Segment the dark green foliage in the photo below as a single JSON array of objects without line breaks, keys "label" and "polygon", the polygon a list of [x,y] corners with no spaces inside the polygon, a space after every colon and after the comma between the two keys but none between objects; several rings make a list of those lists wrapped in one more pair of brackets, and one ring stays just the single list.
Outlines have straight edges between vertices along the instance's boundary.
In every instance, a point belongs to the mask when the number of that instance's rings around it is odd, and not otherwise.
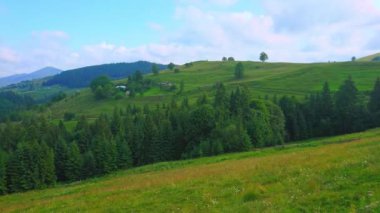
[{"label": "dark green foliage", "polygon": [[66,98],[67,96],[65,93],[61,91],[61,92],[58,93],[51,98],[51,102],[58,102]]},{"label": "dark green foliage", "polygon": [[72,181],[79,180],[81,176],[80,172],[82,167],[82,160],[79,149],[76,143],[74,142],[70,144],[68,148],[68,154],[67,159],[65,163],[65,177],[67,181]]},{"label": "dark green foliage", "polygon": [[153,64],[151,70],[154,75],[158,75],[159,73],[159,68],[157,64]]},{"label": "dark green foliage", "polygon": [[96,163],[95,158],[92,152],[91,151],[87,151],[89,152],[84,153],[83,158],[83,162],[81,171],[82,171],[81,177],[84,179],[87,178],[93,177],[96,173],[95,174],[96,168]]},{"label": "dark green foliage", "polygon": [[153,84],[152,80],[148,79],[144,79],[143,74],[141,71],[137,70],[133,75],[128,77],[128,83],[127,87],[130,93],[130,97],[134,97],[136,94],[137,93],[143,94],[146,90],[150,88]]},{"label": "dark green foliage", "polygon": [[6,177],[6,161],[4,152],[0,149],[0,195],[5,194],[7,192]]},{"label": "dark green foliage", "polygon": [[7,187],[9,192],[16,192],[23,191],[31,189],[35,189],[42,188],[54,184],[55,180],[53,157],[53,152],[45,145],[41,145],[34,141],[30,143],[23,143],[19,144],[16,151],[11,154],[8,164],[7,171]]},{"label": "dark green foliage", "polygon": [[169,68],[167,69],[173,70],[175,68],[175,64],[171,62],[172,63],[169,63],[167,67]]},{"label": "dark green foliage", "polygon": [[268,61],[268,56],[265,52],[261,52],[263,53],[260,53],[260,58],[259,56],[260,61],[265,62],[267,59]]},{"label": "dark green foliage", "polygon": [[110,79],[106,76],[100,76],[92,81],[90,85],[91,89],[94,94],[96,99],[104,99],[109,97],[114,94],[116,90],[115,91],[114,85]]},{"label": "dark green foliage", "polygon": [[235,73],[234,71],[235,79],[242,79],[244,75],[244,67],[242,63],[240,62],[238,62],[235,67]]},{"label": "dark green foliage", "polygon": [[369,101],[368,105],[368,109],[372,115],[371,118],[371,122],[372,126],[379,126],[380,124],[380,78],[377,78],[372,92],[371,92]]},{"label": "dark green foliage", "polygon": [[234,61],[236,60],[232,57],[228,57],[227,61]]},{"label": "dark green foliage", "polygon": [[338,91],[336,95],[336,107],[337,113],[338,129],[340,133],[347,133],[362,130],[362,121],[361,119],[363,115],[364,107],[360,102],[359,93],[354,83],[350,76],[343,84]]},{"label": "dark green foliage", "polygon": [[3,91],[5,92],[0,92],[0,122],[4,121],[8,119],[15,120],[20,120],[20,113],[24,110],[25,110],[37,103],[30,97],[31,96],[15,94],[17,93],[10,91]]},{"label": "dark green foliage", "polygon": [[96,166],[96,174],[106,174],[116,170],[117,166],[116,163],[116,159],[117,155],[116,146],[115,142],[104,137],[96,137],[94,141],[94,149],[93,147]]},{"label": "dark green foliage", "polygon": [[71,112],[65,112],[64,115],[64,120],[67,121],[73,120],[75,117],[76,116],[75,113]]},{"label": "dark green foliage", "polygon": [[369,111],[372,112],[379,112],[380,110],[380,78],[377,78],[374,86],[373,90],[370,95],[370,99],[368,105]]},{"label": "dark green foliage", "polygon": [[54,152],[55,160],[55,166],[57,179],[60,181],[65,181],[68,179],[66,175],[66,165],[68,161],[69,155],[69,151],[66,143],[64,139],[61,138],[60,137],[56,143]]},{"label": "dark green foliage", "polygon": [[126,169],[131,167],[132,165],[132,155],[131,150],[128,143],[122,135],[118,135],[116,138],[116,142],[117,158],[117,168],[120,169]]}]

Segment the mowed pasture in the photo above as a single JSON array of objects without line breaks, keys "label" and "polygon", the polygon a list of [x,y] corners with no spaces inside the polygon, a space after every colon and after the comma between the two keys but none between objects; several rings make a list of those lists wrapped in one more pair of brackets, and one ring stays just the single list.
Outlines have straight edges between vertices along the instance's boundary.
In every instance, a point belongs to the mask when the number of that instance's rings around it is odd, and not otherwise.
[{"label": "mowed pasture", "polygon": [[109,212],[380,212],[380,128],[360,133],[306,141],[285,146],[255,150],[249,152],[224,155],[213,157],[190,160],[160,163],[123,171],[104,177],[66,185],[59,185],[54,188],[9,195],[0,197],[0,212],[69,212],[86,211]]},{"label": "mowed pasture", "polygon": [[[214,85],[218,82],[223,82],[228,90],[232,90],[239,85],[249,87],[253,99],[255,98],[268,96],[270,99],[274,96],[280,97],[285,95],[294,96],[301,100],[310,93],[320,91],[324,82],[328,81],[333,92],[336,91],[345,79],[351,76],[360,91],[371,91],[376,78],[380,76],[380,63],[366,62],[316,63],[307,64],[285,63],[279,63],[243,62],[245,70],[243,79],[239,80],[234,79],[234,68],[237,62],[214,62],[204,61],[200,62],[194,62],[191,67],[179,66],[179,74],[169,70],[163,71],[158,75],[148,75],[145,77],[157,82],[168,82],[175,83],[178,89],[181,81],[184,81],[184,92],[178,95],[174,92],[163,91],[156,87],[151,88],[142,95],[138,94],[135,98],[123,98],[119,100],[111,99],[97,101],[89,89],[83,89],[77,94],[52,105],[49,110],[54,118],[61,118],[65,112],[73,112],[79,115],[85,115],[88,117],[97,117],[100,113],[111,112],[115,107],[122,108],[129,104],[146,105],[154,106],[162,103],[171,101],[174,98],[180,100],[185,96],[189,98],[191,102],[195,102],[196,98],[203,94],[207,94],[210,98],[214,96]],[[126,82],[126,79],[122,80],[118,80],[119,83]]]}]

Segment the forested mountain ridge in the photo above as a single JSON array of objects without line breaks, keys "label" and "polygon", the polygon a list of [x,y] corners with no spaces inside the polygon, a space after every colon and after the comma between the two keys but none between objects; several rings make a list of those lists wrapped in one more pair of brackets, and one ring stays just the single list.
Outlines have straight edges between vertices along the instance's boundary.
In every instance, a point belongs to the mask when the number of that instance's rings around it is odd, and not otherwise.
[{"label": "forested mountain ridge", "polygon": [[[79,88],[88,86],[93,79],[99,76],[103,75],[107,76],[112,79],[116,79],[125,78],[137,70],[141,71],[142,73],[146,73],[151,72],[151,70],[153,63],[145,61],[137,61],[139,62],[127,63],[119,63],[98,65],[79,68],[65,71],[47,80],[44,84],[44,86],[49,86],[59,84],[59,85],[71,88]],[[157,69],[162,70],[168,66],[160,64],[157,64]]]}]

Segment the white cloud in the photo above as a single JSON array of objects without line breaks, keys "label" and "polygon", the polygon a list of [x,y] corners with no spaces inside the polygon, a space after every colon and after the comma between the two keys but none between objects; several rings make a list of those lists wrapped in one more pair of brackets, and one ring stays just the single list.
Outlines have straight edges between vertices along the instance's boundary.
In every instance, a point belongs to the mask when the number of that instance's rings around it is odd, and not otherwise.
[{"label": "white cloud", "polygon": [[148,23],[149,28],[155,31],[160,31],[164,30],[164,27],[163,26],[159,24],[154,22],[149,22],[151,23]]},{"label": "white cloud", "polygon": [[0,63],[15,63],[19,62],[19,58],[17,54],[11,49],[6,47],[0,47]]}]

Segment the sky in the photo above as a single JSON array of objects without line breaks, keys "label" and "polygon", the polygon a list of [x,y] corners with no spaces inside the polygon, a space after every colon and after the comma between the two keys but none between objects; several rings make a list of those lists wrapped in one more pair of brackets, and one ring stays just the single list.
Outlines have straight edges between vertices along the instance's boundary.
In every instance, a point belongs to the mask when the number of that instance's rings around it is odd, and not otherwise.
[{"label": "sky", "polygon": [[27,73],[48,66],[53,66],[64,70],[103,63],[128,62],[144,60],[160,63],[173,62],[179,64],[197,60],[220,60],[224,56],[232,56],[238,60],[258,60],[259,55],[263,50],[269,55],[269,61],[306,62],[341,61],[350,60],[352,56],[360,57],[380,51],[380,0],[216,0],[141,0],[137,1],[115,0],[0,0],[0,77],[20,73]]}]

